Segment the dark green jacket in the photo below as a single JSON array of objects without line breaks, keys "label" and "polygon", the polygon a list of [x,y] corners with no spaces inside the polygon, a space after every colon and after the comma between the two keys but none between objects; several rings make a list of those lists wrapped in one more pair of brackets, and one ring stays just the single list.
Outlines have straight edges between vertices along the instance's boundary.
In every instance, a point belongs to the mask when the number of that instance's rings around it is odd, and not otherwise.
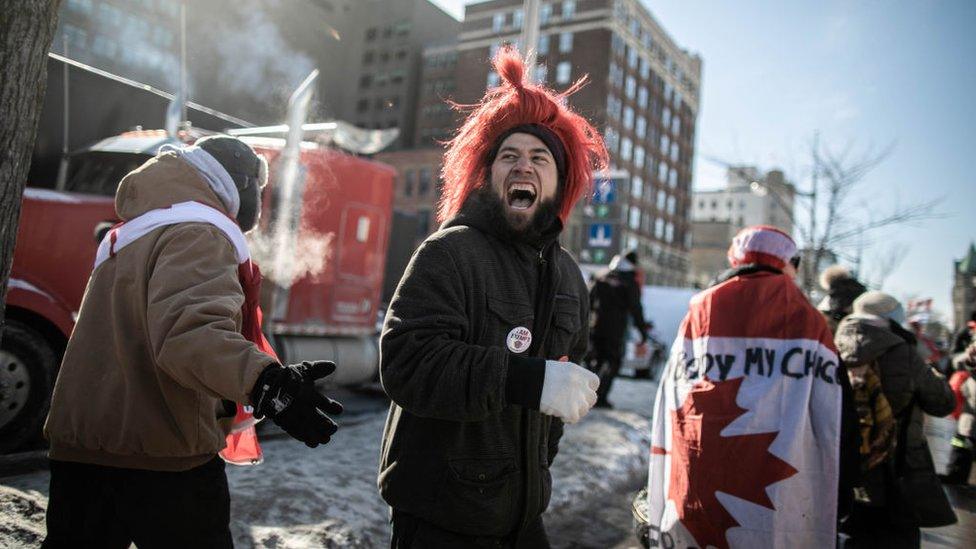
[{"label": "dark green jacket", "polygon": [[[562,432],[561,422],[538,411],[545,370],[545,360],[566,357],[578,364],[587,349],[588,292],[577,264],[556,242],[560,224],[538,246],[502,240],[485,214],[469,203],[461,213],[429,238],[417,249],[393,297],[381,339],[381,381],[392,402],[383,436],[378,484],[381,495],[392,507],[444,529],[470,536],[507,536],[517,532],[547,509],[551,489],[550,467]],[[530,329],[533,341],[527,352],[515,355],[505,345],[510,331],[518,326]],[[550,317],[548,325],[539,319]]]}]

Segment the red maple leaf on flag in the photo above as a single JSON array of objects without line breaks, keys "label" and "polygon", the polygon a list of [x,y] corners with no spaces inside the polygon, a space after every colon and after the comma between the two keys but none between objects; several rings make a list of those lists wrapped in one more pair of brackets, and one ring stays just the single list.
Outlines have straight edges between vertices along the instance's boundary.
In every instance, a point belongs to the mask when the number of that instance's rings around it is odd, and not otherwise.
[{"label": "red maple leaf on flag", "polygon": [[[740,525],[717,499],[716,492],[720,491],[771,509],[775,509],[766,492],[766,487],[796,474],[797,470],[788,463],[767,451],[778,432],[722,436],[719,432],[747,411],[736,404],[736,397],[743,378],[736,378],[716,383],[707,379],[697,384],[689,393],[681,408],[672,412],[673,434],[672,439],[669,499],[675,502],[679,519],[701,547],[713,546],[724,549],[729,547],[726,537],[727,529]],[[664,453],[658,447],[651,452]]]}]

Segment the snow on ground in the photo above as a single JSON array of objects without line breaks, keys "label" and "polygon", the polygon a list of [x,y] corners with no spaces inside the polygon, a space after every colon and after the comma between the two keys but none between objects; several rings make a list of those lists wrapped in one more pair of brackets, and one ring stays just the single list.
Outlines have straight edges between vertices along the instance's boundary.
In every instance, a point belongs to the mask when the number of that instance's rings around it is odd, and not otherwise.
[{"label": "snow on ground", "polygon": [[[303,548],[308,547],[379,547],[389,543],[388,508],[378,495],[375,482],[385,413],[373,412],[361,417],[357,424],[344,426],[329,445],[312,450],[286,437],[264,441],[265,463],[255,467],[227,467],[232,503],[232,530],[237,547]],[[581,423],[567,427],[553,469],[553,494],[546,521],[555,524],[586,514],[589,505],[600,496],[617,493],[624,497],[646,472],[650,414],[655,386],[651,382],[622,379],[616,381],[610,398],[618,407],[613,410],[593,410]],[[0,479],[0,547],[37,546],[44,530],[43,511],[46,505],[47,471]]]}]

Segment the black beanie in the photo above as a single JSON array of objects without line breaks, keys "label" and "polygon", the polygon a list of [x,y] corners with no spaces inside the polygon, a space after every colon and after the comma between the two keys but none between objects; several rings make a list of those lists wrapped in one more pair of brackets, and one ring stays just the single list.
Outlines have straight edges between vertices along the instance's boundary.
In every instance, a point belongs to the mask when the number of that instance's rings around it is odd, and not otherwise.
[{"label": "black beanie", "polygon": [[247,189],[253,184],[259,186],[263,184],[261,180],[261,160],[250,146],[236,138],[223,135],[207,136],[194,143],[215,158],[230,175],[239,193]]},{"label": "black beanie", "polygon": [[195,144],[215,158],[230,175],[238,192],[240,203],[236,219],[242,230],[246,232],[254,228],[260,216],[262,186],[266,183],[267,173],[266,165],[250,146],[236,138],[223,135],[215,135],[198,140]]},{"label": "black beanie", "polygon": [[502,133],[497,140],[487,159],[487,165],[491,165],[495,159],[502,143],[510,136],[515,133],[523,133],[531,135],[541,140],[549,150],[553,157],[557,167],[558,181],[561,184],[564,180],[566,172],[566,152],[561,140],[554,132],[545,126],[538,124],[532,123],[515,126]]}]

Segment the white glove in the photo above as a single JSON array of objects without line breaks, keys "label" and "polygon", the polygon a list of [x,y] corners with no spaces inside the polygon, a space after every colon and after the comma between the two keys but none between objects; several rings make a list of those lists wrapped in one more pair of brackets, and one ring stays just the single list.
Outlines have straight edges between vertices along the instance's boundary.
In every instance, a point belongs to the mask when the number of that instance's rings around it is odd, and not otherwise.
[{"label": "white glove", "polygon": [[563,361],[547,360],[543,387],[540,402],[540,411],[544,414],[555,416],[570,424],[575,423],[588,413],[597,400],[596,390],[599,386],[599,377],[588,370],[572,362]]}]

